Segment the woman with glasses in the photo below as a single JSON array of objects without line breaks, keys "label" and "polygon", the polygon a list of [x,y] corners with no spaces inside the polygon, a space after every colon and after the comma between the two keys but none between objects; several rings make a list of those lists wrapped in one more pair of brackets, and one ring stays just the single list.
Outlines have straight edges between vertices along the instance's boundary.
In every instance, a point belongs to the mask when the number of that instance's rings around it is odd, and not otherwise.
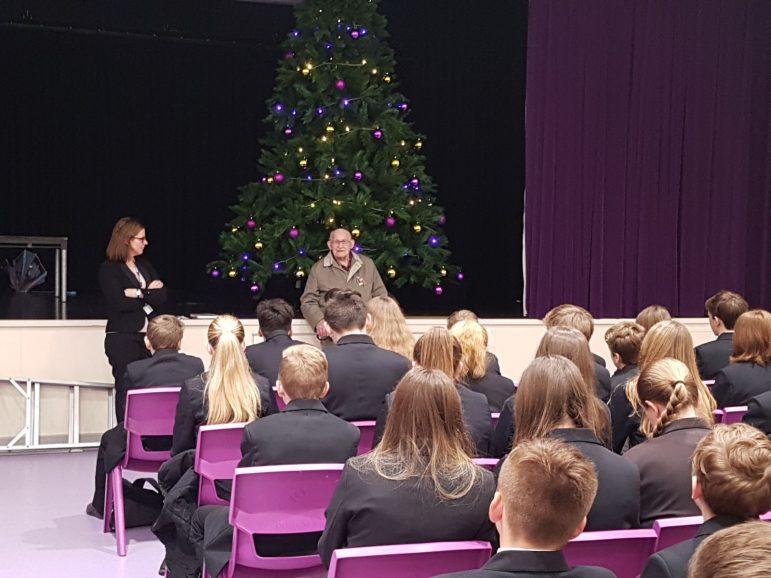
[{"label": "woman with glasses", "polygon": [[128,363],[151,356],[144,343],[148,319],[159,313],[157,309],[167,300],[166,288],[153,267],[142,255],[148,243],[144,226],[136,219],[125,217],[115,223],[106,252],[107,260],[101,264],[99,275],[99,284],[106,303],[107,322],[104,346],[115,382],[115,406],[117,421],[122,422],[124,418],[126,394],[123,380]]}]

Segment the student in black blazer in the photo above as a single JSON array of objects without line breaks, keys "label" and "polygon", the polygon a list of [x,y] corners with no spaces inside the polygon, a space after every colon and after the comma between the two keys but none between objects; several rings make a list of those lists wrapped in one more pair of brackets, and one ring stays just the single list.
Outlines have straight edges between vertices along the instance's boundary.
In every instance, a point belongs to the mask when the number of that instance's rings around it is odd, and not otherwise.
[{"label": "student in black blazer", "polygon": [[495,427],[491,438],[490,449],[490,456],[496,458],[502,458],[511,450],[515,433],[515,419],[516,393],[506,400],[500,413],[498,421]]},{"label": "student in black blazer", "polygon": [[495,555],[479,569],[444,574],[434,578],[503,578],[507,577],[598,578],[612,578],[616,575],[608,570],[596,567],[576,567],[571,569],[562,552],[568,541],[582,532],[586,522],[586,515],[597,491],[597,480],[593,465],[575,449],[555,439],[540,438],[524,442],[516,447],[502,466],[497,491],[489,509],[490,518],[496,525],[500,533],[500,547]]},{"label": "student in black blazer", "polygon": [[176,410],[171,455],[174,456],[182,452],[196,447],[198,427],[202,424],[217,424],[247,422],[273,412],[273,397],[267,378],[251,372],[244,354],[245,331],[239,319],[229,315],[219,315],[210,325],[207,332],[208,348],[212,355],[210,370],[183,382]]},{"label": "student in black blazer", "polygon": [[288,347],[303,343],[292,339],[292,322],[294,311],[291,305],[282,299],[270,299],[260,301],[257,306],[256,312],[259,323],[259,334],[266,340],[262,343],[246,346],[246,356],[252,370],[268,378],[271,388],[275,385],[282,356],[282,352]]},{"label": "student in black blazer", "polygon": [[694,378],[685,364],[672,358],[665,358],[646,365],[628,393],[633,407],[644,408],[640,428],[650,439],[626,451],[624,457],[637,466],[640,473],[641,525],[650,526],[656,518],[676,517],[698,515],[698,509],[691,500],[691,457],[697,445],[711,430],[711,426],[698,418],[697,407],[699,396],[697,381],[698,377]]},{"label": "student in black blazer", "polygon": [[372,452],[348,460],[326,513],[326,525],[317,548],[323,562],[327,567],[336,548],[458,540],[495,540],[495,530],[487,515],[487,509],[495,491],[493,475],[473,464],[463,421],[460,400],[454,382],[443,371],[416,367],[405,376],[396,388],[392,407],[381,443]]},{"label": "student in black blazer", "polygon": [[[246,426],[241,446],[242,458],[239,467],[291,464],[329,463],[344,463],[356,454],[360,433],[357,427],[327,412],[320,400],[329,390],[327,379],[327,361],[323,353],[314,347],[304,344],[285,349],[277,384],[279,394],[287,405],[282,412],[252,422]],[[229,561],[232,542],[232,528],[228,523],[228,508],[224,506],[205,506],[198,509],[194,523],[203,534],[203,549],[205,562],[210,575],[217,576]],[[284,556],[294,553],[315,553],[320,533],[312,535],[271,537],[261,535],[257,547],[261,555]],[[230,499],[230,484],[228,480],[226,492],[219,494],[226,499]]]},{"label": "student in black blazer", "polygon": [[719,407],[726,407],[746,405],[751,398],[771,390],[771,313],[758,309],[742,314],[736,322],[733,343],[733,354],[728,365],[718,372],[712,390]]},{"label": "student in black blazer", "polygon": [[124,419],[126,390],[123,380],[127,364],[150,356],[143,341],[148,321],[166,301],[167,295],[165,286],[149,261],[140,256],[148,243],[144,226],[136,219],[124,217],[115,224],[106,252],[107,259],[101,266],[99,272],[99,282],[107,310],[107,322],[104,346],[115,382],[115,397],[117,422]]},{"label": "student in black blazer", "polygon": [[[449,378],[455,379],[463,367],[462,360],[462,350],[459,340],[443,327],[434,327],[418,339],[413,350],[415,364],[426,368],[442,370]],[[472,391],[456,380],[456,386],[461,401],[464,423],[474,445],[475,456],[483,457],[488,455],[492,428],[492,421],[487,399],[483,394]],[[389,393],[386,397],[376,420],[375,443],[379,442],[385,429],[386,422],[392,403],[393,393]]]},{"label": "student in black blazer", "polygon": [[602,409],[597,406],[593,393],[588,389],[575,364],[562,356],[537,357],[523,373],[517,393],[515,446],[525,441],[548,436],[560,439],[576,448],[593,463],[596,469],[599,487],[596,497],[587,515],[586,529],[591,531],[635,528],[639,527],[640,502],[640,478],[636,467],[603,445],[595,432],[600,421]]},{"label": "student in black blazer", "polygon": [[688,571],[688,563],[701,542],[719,530],[756,518],[771,509],[771,486],[768,482],[766,471],[771,465],[771,442],[761,433],[745,424],[719,425],[700,442],[693,455],[693,482],[692,496],[704,519],[693,538],[659,551],[650,557],[642,573],[642,578],[686,578]]},{"label": "student in black blazer", "polygon": [[611,354],[616,371],[611,378],[611,394],[608,402],[611,418],[612,440],[612,450],[620,455],[627,442],[632,447],[644,441],[645,437],[639,430],[640,420],[629,403],[625,389],[628,380],[637,376],[639,372],[638,363],[641,346],[646,331],[642,326],[632,322],[621,322],[609,328],[605,334],[605,340]]},{"label": "student in black blazer", "polygon": [[347,421],[374,420],[377,416],[385,395],[391,392],[410,367],[410,362],[401,355],[378,347],[364,331],[367,318],[366,305],[360,296],[351,290],[337,291],[328,298],[324,313],[324,319],[329,328],[329,333],[336,346],[324,349],[329,365],[330,392],[323,402],[329,412]]},{"label": "student in black blazer", "polygon": [[[184,330],[182,322],[172,315],[160,315],[153,318],[148,325],[146,340],[147,347],[152,353],[152,357],[130,363],[126,369],[125,379],[126,391],[143,388],[181,385],[184,381],[204,371],[203,362],[197,357],[184,354],[179,352]],[[106,474],[119,464],[125,456],[126,446],[126,432],[121,423],[103,434],[97,455],[95,479],[95,492],[91,503],[87,508],[87,514],[102,517],[104,507]],[[153,447],[169,449],[171,445],[171,438],[152,440]]]},{"label": "student in black blazer", "polygon": [[748,310],[748,305],[742,296],[734,292],[722,290],[706,300],[705,305],[709,320],[710,326],[717,339],[703,344],[695,348],[695,354],[700,377],[704,380],[711,380],[715,378],[719,370],[728,365],[732,350],[732,343],[734,326],[739,317]]},{"label": "student in black blazer", "polygon": [[759,429],[771,438],[771,391],[758,395],[748,401],[748,410],[743,418],[743,422]]}]

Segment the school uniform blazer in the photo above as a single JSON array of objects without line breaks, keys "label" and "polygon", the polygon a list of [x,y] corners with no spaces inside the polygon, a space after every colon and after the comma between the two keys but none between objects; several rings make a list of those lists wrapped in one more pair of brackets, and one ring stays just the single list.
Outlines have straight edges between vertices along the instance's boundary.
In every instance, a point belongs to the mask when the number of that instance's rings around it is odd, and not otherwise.
[{"label": "school uniform blazer", "polygon": [[338,548],[445,541],[474,540],[495,541],[496,531],[488,516],[488,508],[496,490],[492,472],[480,470],[479,480],[464,497],[451,501],[439,499],[430,479],[389,480],[378,475],[366,463],[366,455],[347,461],[326,513],[326,525],[318,545],[318,550],[324,565],[328,567],[334,550]]},{"label": "school uniform blazer", "polygon": [[[107,306],[107,332],[138,332],[142,330],[147,316],[143,308],[148,303],[154,310],[150,317],[159,314],[158,308],[167,301],[167,290],[165,286],[159,289],[142,289],[138,280],[124,262],[116,262],[106,261],[101,264],[99,272],[99,284]],[[136,257],[135,263],[148,286],[152,281],[159,280],[159,276],[149,261],[142,257]],[[126,297],[124,291],[128,288],[141,289],[143,298],[132,298]]]},{"label": "school uniform blazer", "polygon": [[[203,372],[204,368],[203,362],[197,357],[184,354],[172,349],[156,350],[152,357],[132,362],[127,366],[124,382],[128,390],[166,386],[180,386],[187,380]],[[125,456],[126,446],[126,434],[122,423],[105,433],[104,444],[104,458],[105,470],[109,472],[122,461]],[[147,442],[147,446],[158,449],[169,449],[171,441],[167,436],[151,436]]]},{"label": "school uniform blazer", "polygon": [[688,563],[698,547],[706,538],[718,531],[746,521],[746,519],[729,516],[716,516],[701,524],[696,533],[695,537],[661,550],[650,556],[643,570],[641,578],[687,578],[688,570]]},{"label": "school uniform blazer", "polygon": [[766,367],[750,362],[741,362],[737,363],[731,363],[719,371],[715,377],[715,383],[711,390],[719,408],[747,405],[748,401],[755,396],[771,391],[771,362]]},{"label": "school uniform blazer", "polygon": [[266,334],[264,342],[247,346],[246,351],[246,356],[252,371],[268,377],[271,387],[275,386],[282,357],[283,351],[287,348],[291,346],[303,344],[303,342],[292,339],[286,330],[281,329]]},{"label": "school uniform blazer", "polygon": [[612,448],[614,452],[621,454],[627,440],[629,440],[629,446],[633,447],[645,441],[645,437],[639,429],[640,423],[640,417],[635,415],[626,395],[626,382],[639,374],[639,368],[635,365],[627,365],[615,372],[611,379],[612,392],[608,402],[611,418],[612,440]]},{"label": "school uniform blazer", "polygon": [[666,426],[661,434],[642,443],[628,450],[623,457],[637,465],[640,474],[641,526],[649,527],[655,519],[699,515],[699,510],[691,499],[691,469],[693,452],[701,439],[707,435],[711,428],[705,423],[697,418],[678,419]]},{"label": "school uniform blazer", "polygon": [[463,380],[463,385],[472,391],[484,394],[488,401],[489,411],[499,413],[501,410],[506,399],[513,395],[515,388],[512,380],[501,375],[488,370],[480,379],[473,379],[469,377]]},{"label": "school uniform blazer", "polygon": [[754,397],[748,401],[748,410],[743,419],[744,423],[751,425],[761,430],[771,438],[771,391],[770,391]]},{"label": "school uniform blazer", "polygon": [[598,489],[596,497],[587,517],[586,531],[630,529],[639,527],[640,505],[640,477],[636,466],[603,446],[592,430],[584,428],[565,428],[552,431],[550,437],[558,438],[574,446],[588,459],[592,461],[597,472],[598,482]]},{"label": "school uniform blazer", "polygon": [[596,394],[603,402],[607,403],[611,393],[611,382],[610,373],[603,364],[601,365],[595,362],[594,370],[595,368],[596,384]]},{"label": "school uniform blazer", "polygon": [[606,361],[603,357],[596,354],[592,353],[593,358],[595,362],[595,364],[602,366],[604,368],[606,368]]},{"label": "school uniform blazer", "polygon": [[322,401],[329,412],[347,421],[366,420],[375,420],[379,412],[385,396],[392,391],[404,375],[411,367],[411,362],[402,355],[378,347],[369,336],[362,334],[352,334],[340,338],[335,346],[325,348],[324,352],[327,357],[330,389],[328,394]]},{"label": "school uniform blazer", "polygon": [[[184,382],[181,388],[179,400],[176,409],[171,455],[174,456],[182,452],[196,447],[198,427],[206,423],[207,415],[207,410],[204,398],[204,375],[199,375]],[[257,385],[261,402],[261,416],[270,415],[276,411],[270,386],[267,379],[263,376],[253,373],[253,377]]]},{"label": "school uniform blazer", "polygon": [[469,570],[438,575],[433,578],[531,578],[535,577],[552,578],[615,578],[615,574],[611,571],[604,568],[589,566],[578,566],[571,568],[568,564],[562,551],[499,550],[495,555],[478,570]]},{"label": "school uniform blazer", "polygon": [[[492,431],[492,420],[488,405],[487,399],[483,394],[472,391],[460,384],[456,384],[461,401],[464,422],[469,435],[475,447],[475,456],[480,457],[488,457]],[[382,437],[392,402],[394,393],[390,393],[385,398],[376,420],[374,441],[376,446]]]},{"label": "school uniform blazer", "polygon": [[695,354],[698,368],[701,379],[706,380],[710,380],[714,379],[719,370],[728,365],[733,348],[733,332],[729,331],[721,334],[714,340],[695,347]]},{"label": "school uniform blazer", "polygon": [[490,456],[496,458],[501,458],[507,454],[511,449],[515,432],[515,413],[516,395],[513,395],[504,402],[499,418],[492,435],[490,449]]}]

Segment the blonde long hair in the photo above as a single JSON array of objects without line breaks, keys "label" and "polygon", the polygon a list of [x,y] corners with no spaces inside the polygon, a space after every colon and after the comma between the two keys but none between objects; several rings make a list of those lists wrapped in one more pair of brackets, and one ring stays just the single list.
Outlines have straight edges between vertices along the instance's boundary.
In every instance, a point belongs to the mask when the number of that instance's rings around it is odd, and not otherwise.
[{"label": "blonde long hair", "polygon": [[462,369],[461,363],[462,351],[459,341],[446,329],[442,327],[433,327],[418,339],[413,350],[413,361],[418,365],[430,369],[438,369],[442,371],[452,380],[456,380]]},{"label": "blonde long hair", "polygon": [[487,373],[487,335],[485,329],[477,322],[470,320],[463,320],[454,324],[450,330],[451,334],[457,338],[461,346],[463,366],[463,378],[480,379]]},{"label": "blonde long hair", "polygon": [[212,361],[205,380],[204,397],[208,404],[207,423],[211,425],[252,421],[260,415],[261,411],[260,395],[245,356],[243,347],[245,335],[244,327],[239,319],[230,315],[220,315],[210,324],[207,334],[208,342],[213,351]]},{"label": "blonde long hair", "polygon": [[[655,324],[647,331],[640,348],[639,367],[641,373],[654,362],[666,358],[672,358],[684,363],[699,392],[698,405],[695,406],[698,417],[710,425],[714,422],[713,412],[717,406],[716,401],[709,390],[700,378],[695,356],[692,338],[687,328],[676,320],[664,320]],[[631,388],[635,387],[637,378],[632,378],[627,383],[626,389],[627,397],[631,400]]]},{"label": "blonde long hair", "polygon": [[383,478],[400,481],[416,478],[431,482],[439,498],[443,500],[455,500],[467,495],[483,476],[483,471],[472,462],[472,445],[464,423],[461,401],[453,380],[440,370],[415,367],[407,373],[396,387],[382,440],[373,451],[350,461],[353,467],[360,470],[370,468]]},{"label": "blonde long hair", "polygon": [[367,326],[367,333],[379,347],[401,354],[409,360],[412,356],[415,340],[407,325],[404,315],[398,303],[393,298],[386,296],[379,296],[371,299],[367,304],[367,310],[370,316]]}]

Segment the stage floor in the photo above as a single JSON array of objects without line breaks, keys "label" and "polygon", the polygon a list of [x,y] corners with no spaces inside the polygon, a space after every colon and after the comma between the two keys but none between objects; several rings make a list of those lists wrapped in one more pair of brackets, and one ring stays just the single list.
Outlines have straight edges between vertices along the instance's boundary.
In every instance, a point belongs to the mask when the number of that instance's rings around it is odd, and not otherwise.
[{"label": "stage floor", "polygon": [[3,490],[0,495],[0,557],[3,561],[0,575],[27,578],[53,577],[58,578],[150,578],[158,576],[157,572],[164,555],[164,548],[147,528],[127,529],[128,555],[122,558],[117,556],[114,535],[102,533],[102,521],[85,515],[85,508],[93,493],[95,450],[85,452],[12,455],[0,455],[0,475],[3,481]]}]

